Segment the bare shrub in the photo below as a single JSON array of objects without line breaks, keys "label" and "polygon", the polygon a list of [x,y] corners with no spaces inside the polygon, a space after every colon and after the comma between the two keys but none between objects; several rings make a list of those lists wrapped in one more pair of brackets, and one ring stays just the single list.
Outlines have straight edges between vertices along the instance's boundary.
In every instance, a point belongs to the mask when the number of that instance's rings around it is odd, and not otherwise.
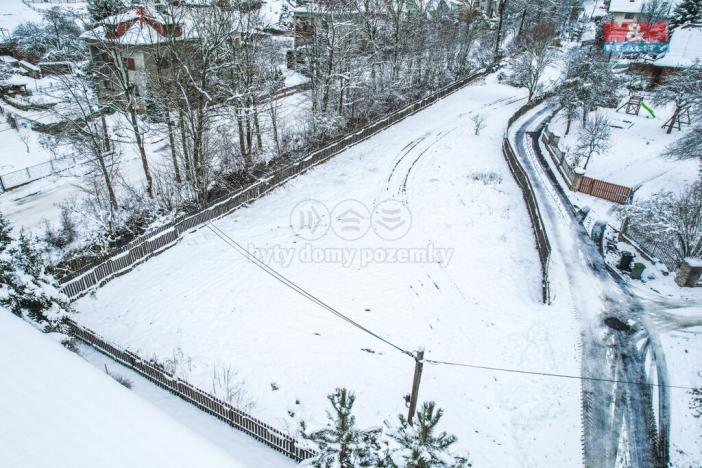
[{"label": "bare shrub", "polygon": [[254,403],[250,399],[247,394],[244,387],[245,382],[239,379],[236,371],[232,370],[230,366],[221,366],[215,365],[213,369],[212,386],[212,394],[218,398],[243,411],[249,411],[254,407]]},{"label": "bare shrub", "polygon": [[485,185],[496,185],[502,183],[502,175],[492,171],[472,171],[468,176],[469,180],[476,183],[479,182]]}]

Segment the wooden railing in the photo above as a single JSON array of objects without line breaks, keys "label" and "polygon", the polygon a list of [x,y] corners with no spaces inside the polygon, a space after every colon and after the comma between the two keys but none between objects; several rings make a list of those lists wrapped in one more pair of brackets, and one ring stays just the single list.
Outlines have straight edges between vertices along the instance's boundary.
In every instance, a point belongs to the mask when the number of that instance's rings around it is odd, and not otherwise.
[{"label": "wooden railing", "polygon": [[73,336],[118,362],[133,370],[150,381],[176,395],[235,428],[244,432],[270,447],[297,461],[301,461],[316,455],[313,451],[298,446],[298,442],[292,437],[222,400],[166,372],[159,364],[145,360],[130,351],[122,349],[104,339],[92,331],[77,324],[69,319],[65,319]]},{"label": "wooden railing", "polygon": [[244,189],[214,201],[210,206],[146,233],[127,244],[95,259],[87,265],[59,279],[62,292],[73,300],[85,294],[93,288],[98,287],[116,277],[126,273],[141,263],[171,247],[186,233],[198,229],[206,223],[224,216],[244,205],[262,196],[291,179],[328,160],[339,153],[432,104],[472,82],[487,75],[488,71],[481,71],[451,84],[430,95],[384,117],[344,137],[339,139],[295,162],[276,170]]},{"label": "wooden railing", "polygon": [[532,185],[509,140],[509,129],[514,122],[545,100],[546,95],[522,106],[509,120],[507,129],[503,141],[503,153],[510,169],[521,191],[526,204],[536,241],[537,249],[542,269],[542,300],[544,304],[550,304],[549,264],[551,251],[551,247]]}]

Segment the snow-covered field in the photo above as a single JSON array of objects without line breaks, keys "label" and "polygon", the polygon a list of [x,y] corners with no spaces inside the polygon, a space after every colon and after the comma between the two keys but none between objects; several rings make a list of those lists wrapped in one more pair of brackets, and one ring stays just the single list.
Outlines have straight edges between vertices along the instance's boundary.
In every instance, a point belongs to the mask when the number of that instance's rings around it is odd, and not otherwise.
[{"label": "snow-covered field", "polygon": [[[0,412],[2,419],[0,426],[0,465],[7,468],[68,467],[184,467],[200,466],[233,468],[247,466],[173,419],[89,364],[5,309],[0,307],[0,395]],[[241,449],[246,450],[248,445],[242,444]]]},{"label": "snow-covered field", "polygon": [[[550,307],[540,304],[540,269],[531,227],[521,195],[500,152],[506,119],[524,102],[524,91],[497,84],[491,76],[487,81],[466,88],[346,152],[249,206],[215,223],[234,240],[258,254],[281,273],[333,307],[406,350],[424,347],[428,359],[579,375],[578,327],[565,299]],[[360,425],[376,425],[406,411],[403,396],[410,392],[414,362],[411,358],[346,323],[268,276],[209,230],[202,229],[185,237],[180,244],[76,303],[78,321],[139,354],[177,363],[177,373],[199,386],[212,391],[213,372],[231,368],[246,395],[240,401],[254,403],[251,413],[279,427],[295,428],[288,412],[317,424],[323,421],[327,394],[340,385],[357,392],[356,408]],[[470,452],[476,466],[572,466],[580,464],[580,383],[576,381],[429,364],[425,366],[419,400],[436,400],[446,411],[444,428],[458,435],[460,449]],[[476,137],[470,117],[478,112],[487,116],[487,127]],[[368,213],[386,208],[387,218],[371,217]],[[407,230],[399,240],[388,240]],[[381,204],[386,198],[398,203]]]}]

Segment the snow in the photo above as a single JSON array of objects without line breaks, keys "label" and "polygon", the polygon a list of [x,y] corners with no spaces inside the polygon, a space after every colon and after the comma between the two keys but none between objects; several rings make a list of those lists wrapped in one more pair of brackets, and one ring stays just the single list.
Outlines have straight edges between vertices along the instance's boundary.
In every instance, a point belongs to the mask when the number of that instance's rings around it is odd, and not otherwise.
[{"label": "snow", "polygon": [[702,59],[702,26],[698,24],[691,24],[682,26],[674,30],[671,37],[668,52],[661,58],[655,61],[653,65],[661,67],[684,68],[691,66]]},{"label": "snow", "polygon": [[[75,168],[0,194],[0,212],[7,216],[17,228],[22,227],[33,230],[36,234],[40,234],[46,220],[53,222],[59,218],[60,211],[59,204],[81,196],[85,167],[80,165]],[[9,129],[9,125],[0,125],[0,175],[5,173],[50,160],[53,156],[41,143],[42,134],[28,130],[26,133],[31,150],[27,152],[20,134],[13,130]],[[307,93],[301,92],[279,99],[279,131],[303,124],[311,106]],[[120,162],[120,173],[126,183],[138,186],[144,184],[143,169],[136,145],[125,143],[121,148],[123,152]],[[171,157],[166,135],[153,130],[146,134],[147,153],[150,164],[155,171],[170,166]],[[112,128],[120,127],[119,115],[107,116],[108,125]],[[263,128],[270,123],[267,114],[261,114],[261,124]],[[292,73],[285,76],[294,82],[299,80],[299,74]],[[68,148],[55,148],[60,154],[64,154]],[[51,112],[36,113],[35,117],[45,115],[51,116]],[[126,134],[122,140],[129,141],[130,135]],[[21,116],[22,111],[12,111]],[[37,81],[43,82],[49,78]]]},{"label": "snow", "polygon": [[0,406],[3,422],[0,428],[0,465],[13,468],[47,466],[78,467],[133,467],[174,466],[243,467],[235,459],[125,388],[108,376],[18,318],[1,308],[0,313],[0,372],[2,376]]},{"label": "snow", "polygon": [[[541,304],[541,273],[531,226],[522,197],[500,151],[506,119],[524,102],[524,91],[501,85],[491,76],[486,82],[470,86],[347,151],[247,207],[214,224],[251,251],[255,249],[288,278],[368,328],[409,351],[424,345],[427,358],[520,369],[579,374],[578,329],[567,300],[552,308]],[[287,412],[316,424],[323,422],[327,394],[342,385],[356,391],[358,423],[370,427],[407,411],[402,397],[410,391],[414,361],[355,328],[289,290],[250,263],[207,229],[185,235],[179,244],[77,302],[78,321],[141,355],[167,360],[180,355],[176,373],[200,387],[210,388],[214,370],[231,368],[254,406],[250,413],[278,427],[295,427]],[[444,429],[458,435],[460,450],[469,452],[476,466],[573,466],[581,463],[579,430],[580,384],[575,381],[426,364],[422,380],[419,400],[433,399],[446,410]],[[397,199],[412,212],[409,233],[397,241],[382,240],[373,229],[356,241],[339,239],[330,231],[323,238],[309,242],[291,232],[290,212],[301,200],[315,199],[331,209],[344,200],[356,200],[370,211],[388,197]],[[393,251],[441,249],[449,264],[405,262],[387,257]],[[488,124],[479,137],[473,134],[471,115],[484,112]],[[327,262],[310,261],[316,255],[327,255]]]},{"label": "snow", "polygon": [[[672,108],[654,108],[657,118],[651,119],[643,109],[638,116],[626,114],[623,110],[618,112],[614,109],[599,108],[597,112],[604,112],[609,119],[611,127],[610,147],[606,154],[593,156],[586,170],[586,176],[637,189],[634,198],[645,198],[661,190],[676,190],[695,181],[698,173],[698,163],[694,160],[679,160],[663,157],[666,148],[682,134],[675,128],[672,134],[667,134],[665,129],[661,127],[672,113]],[[570,134],[561,139],[561,149],[574,148],[581,128],[581,121],[573,120]],[[561,113],[551,121],[550,128],[556,135],[563,136],[565,132],[566,120]],[[651,102],[644,97],[644,102]]]},{"label": "snow", "polygon": [[31,21],[34,22],[41,22],[41,15],[29,7],[21,0],[3,0],[0,6],[0,29],[5,29],[10,33],[20,24]]},{"label": "snow", "polygon": [[691,267],[698,268],[702,267],[702,259],[698,258],[687,257],[684,259],[686,263],[690,265]]},{"label": "snow", "polygon": [[641,12],[644,5],[644,0],[611,0],[609,8],[609,12],[618,13],[637,13]]},{"label": "snow", "polygon": [[[702,310],[697,302],[697,308],[677,309],[671,314],[661,314],[649,320],[649,324],[657,329],[660,341],[665,354],[672,385],[698,388],[702,387],[702,375],[698,366],[702,360]],[[702,426],[699,419],[694,417],[690,405],[692,400],[690,392],[684,389],[671,388],[671,466],[697,466],[702,458]],[[689,327],[693,323],[698,323],[697,327]]]}]

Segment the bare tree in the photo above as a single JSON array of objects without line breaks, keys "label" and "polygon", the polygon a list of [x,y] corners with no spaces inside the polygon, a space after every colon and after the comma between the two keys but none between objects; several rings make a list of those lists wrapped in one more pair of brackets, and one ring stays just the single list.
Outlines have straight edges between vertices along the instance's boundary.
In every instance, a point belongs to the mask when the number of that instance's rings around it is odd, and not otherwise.
[{"label": "bare tree", "polygon": [[587,168],[592,156],[604,154],[610,147],[609,141],[611,132],[610,123],[605,114],[598,112],[593,117],[589,119],[583,128],[575,146],[574,152],[576,159],[576,165],[578,165],[584,160],[583,170]]},{"label": "bare tree", "polygon": [[631,227],[644,234],[648,239],[666,243],[674,249],[680,262],[687,257],[702,257],[702,182],[698,181],[679,192],[661,191],[644,200],[627,207],[624,212],[628,219],[628,223]]},{"label": "bare tree", "polygon": [[481,130],[483,130],[486,126],[486,119],[484,115],[480,114],[475,114],[470,118],[473,123],[474,134],[479,135]]},{"label": "bare tree", "polygon": [[114,219],[114,211],[117,207],[117,199],[114,186],[118,170],[117,158],[118,154],[109,132],[103,113],[105,109],[99,104],[91,79],[81,73],[73,75],[59,75],[55,77],[58,84],[57,88],[52,88],[52,96],[58,103],[52,107],[52,112],[65,128],[53,138],[71,146],[73,154],[77,156],[91,169],[86,173],[91,180],[86,191],[99,201],[101,191],[93,183],[92,174],[96,174],[102,180],[104,189],[107,195],[107,208],[110,212],[110,219]]},{"label": "bare tree", "polygon": [[518,46],[522,51],[513,64],[513,72],[511,77],[511,81],[515,86],[524,87],[529,91],[528,101],[532,100],[536,92],[540,90],[542,86],[541,80],[547,67],[553,63],[556,57],[556,53],[551,44],[553,37],[553,25],[548,23],[542,23],[532,28],[529,32],[524,34],[523,39],[519,42]]},{"label": "bare tree", "polygon": [[665,82],[656,87],[653,97],[653,102],[657,104],[666,104],[670,102],[675,102],[675,109],[672,117],[670,118],[666,133],[670,134],[675,125],[680,126],[680,121],[683,114],[690,112],[699,114],[702,113],[702,65],[698,62],[679,73],[669,76]]}]

